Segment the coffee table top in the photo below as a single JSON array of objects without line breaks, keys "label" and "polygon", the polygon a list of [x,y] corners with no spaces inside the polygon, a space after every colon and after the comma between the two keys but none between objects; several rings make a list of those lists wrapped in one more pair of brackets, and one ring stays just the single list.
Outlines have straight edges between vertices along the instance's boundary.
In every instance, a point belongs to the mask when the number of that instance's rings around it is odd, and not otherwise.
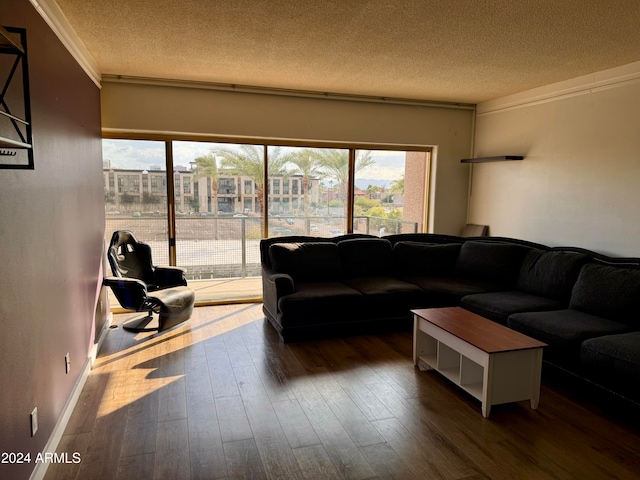
[{"label": "coffee table top", "polygon": [[546,344],[460,307],[448,307],[444,308],[416,309],[411,312],[434,325],[485,352],[492,353],[546,347]]}]

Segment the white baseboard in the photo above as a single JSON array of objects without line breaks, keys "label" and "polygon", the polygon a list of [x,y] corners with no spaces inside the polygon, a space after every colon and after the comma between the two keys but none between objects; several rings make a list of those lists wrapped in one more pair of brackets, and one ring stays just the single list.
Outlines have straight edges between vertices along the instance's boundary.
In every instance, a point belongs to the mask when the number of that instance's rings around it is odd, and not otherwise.
[{"label": "white baseboard", "polygon": [[[86,381],[93,366],[98,353],[106,337],[108,331],[113,319],[113,315],[109,313],[106,320],[97,342],[93,346],[85,362],[80,375],[71,393],[47,443],[42,453],[55,452],[58,446],[70,419]],[[49,462],[38,462],[30,477],[30,480],[43,480],[47,471]]]}]

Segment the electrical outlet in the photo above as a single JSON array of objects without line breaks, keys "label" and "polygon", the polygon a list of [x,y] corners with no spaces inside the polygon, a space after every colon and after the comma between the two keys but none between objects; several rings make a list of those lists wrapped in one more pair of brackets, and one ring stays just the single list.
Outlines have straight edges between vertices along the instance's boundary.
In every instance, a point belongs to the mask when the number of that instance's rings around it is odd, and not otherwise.
[{"label": "electrical outlet", "polygon": [[65,356],[65,366],[67,375],[69,372],[70,374],[71,365],[70,358],[70,354],[68,351]]},{"label": "electrical outlet", "polygon": [[37,407],[35,407],[31,413],[30,415],[31,429],[31,436],[34,437],[38,429],[38,416]]}]

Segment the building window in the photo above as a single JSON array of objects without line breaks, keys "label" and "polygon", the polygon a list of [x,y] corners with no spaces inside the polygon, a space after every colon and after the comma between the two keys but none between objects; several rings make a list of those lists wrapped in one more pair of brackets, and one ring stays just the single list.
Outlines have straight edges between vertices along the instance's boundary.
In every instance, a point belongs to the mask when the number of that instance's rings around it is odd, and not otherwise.
[{"label": "building window", "polygon": [[244,194],[249,195],[253,193],[252,190],[252,182],[249,180],[245,180],[244,185]]},{"label": "building window", "polygon": [[159,176],[155,175],[151,177],[151,189],[152,193],[166,194],[166,178],[163,176]]},{"label": "building window", "polygon": [[230,178],[220,178],[218,181],[218,193],[221,194],[232,194],[234,193],[235,185],[234,179]]}]

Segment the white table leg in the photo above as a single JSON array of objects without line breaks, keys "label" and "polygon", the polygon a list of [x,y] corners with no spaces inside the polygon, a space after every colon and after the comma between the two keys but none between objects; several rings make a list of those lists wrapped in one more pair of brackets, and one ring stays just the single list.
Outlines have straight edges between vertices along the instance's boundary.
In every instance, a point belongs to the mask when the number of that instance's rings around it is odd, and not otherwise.
[{"label": "white table leg", "polygon": [[534,352],[532,379],[532,389],[530,402],[532,410],[538,407],[540,395],[541,378],[542,358],[543,352],[541,348],[537,348]]},{"label": "white table leg", "polygon": [[414,366],[418,366],[418,337],[421,333],[419,329],[419,317],[416,315],[414,315],[413,341],[413,358]]},{"label": "white table leg", "polygon": [[493,356],[489,354],[486,358],[486,363],[484,367],[483,383],[482,404],[482,414],[486,419],[489,415],[492,403],[492,393],[493,371]]}]

